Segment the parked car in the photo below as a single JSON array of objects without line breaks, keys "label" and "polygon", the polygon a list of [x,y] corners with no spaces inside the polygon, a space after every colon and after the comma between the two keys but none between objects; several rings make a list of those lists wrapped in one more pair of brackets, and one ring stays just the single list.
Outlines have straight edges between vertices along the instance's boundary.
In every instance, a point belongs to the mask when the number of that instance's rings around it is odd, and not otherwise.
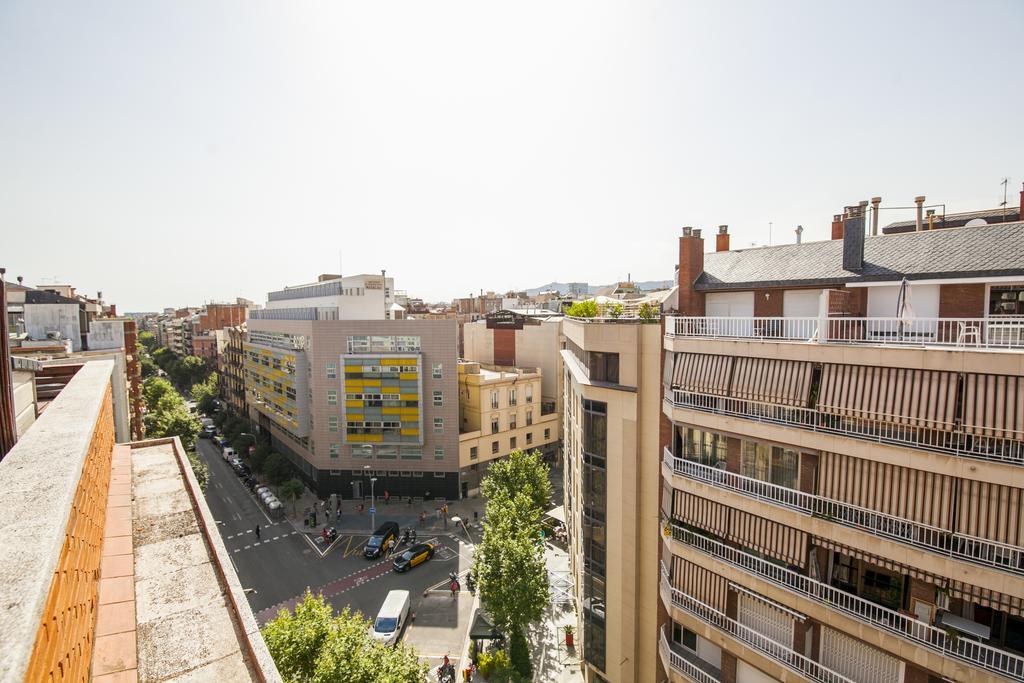
[{"label": "parked car", "polygon": [[261,495],[264,491],[268,491],[270,489],[266,486],[256,486],[253,491],[257,496]]},{"label": "parked car", "polygon": [[399,527],[397,523],[388,521],[383,523],[369,539],[364,548],[364,557],[371,559],[377,558],[381,556],[389,541],[396,545],[399,537]]},{"label": "parked car", "polygon": [[216,434],[216,425],[210,424],[204,427],[200,433],[201,437],[209,438],[213,438]]},{"label": "parked car", "polygon": [[223,449],[228,444],[228,440],[223,436],[215,436],[213,439],[214,443],[219,447]]},{"label": "parked car", "polygon": [[389,592],[370,630],[370,634],[372,638],[387,645],[394,645],[397,641],[409,615],[411,601],[409,590],[394,590]]},{"label": "parked car", "polygon": [[282,508],[281,502],[275,499],[267,503],[266,507],[273,513],[279,512]]},{"label": "parked car", "polygon": [[412,546],[402,553],[394,560],[393,565],[394,571],[401,573],[410,569],[432,558],[435,552],[434,545],[429,543],[421,543]]},{"label": "parked car", "polygon": [[268,489],[268,490],[258,495],[262,501],[266,502],[270,499],[277,499],[274,493]]}]

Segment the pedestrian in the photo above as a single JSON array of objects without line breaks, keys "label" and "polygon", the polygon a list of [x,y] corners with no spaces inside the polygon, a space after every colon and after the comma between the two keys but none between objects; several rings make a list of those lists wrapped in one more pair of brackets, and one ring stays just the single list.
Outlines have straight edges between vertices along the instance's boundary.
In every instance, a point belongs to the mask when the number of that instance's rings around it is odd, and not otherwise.
[{"label": "pedestrian", "polygon": [[260,539],[261,535],[261,531],[260,526],[258,523],[255,528],[255,534],[257,539]]},{"label": "pedestrian", "polygon": [[453,580],[450,585],[451,594],[454,599],[456,597],[460,587],[457,580]]},{"label": "pedestrian", "polygon": [[340,521],[342,517],[342,510],[340,502],[339,503],[337,508],[336,517],[337,521],[341,522]]},{"label": "pedestrian", "polygon": [[421,512],[419,516],[419,524],[422,528],[425,524],[426,515],[425,511],[421,511]]},{"label": "pedestrian", "polygon": [[408,497],[408,506],[411,508],[413,504],[413,496],[411,495],[409,496]]},{"label": "pedestrian", "polygon": [[389,505],[390,495],[389,491],[385,490],[383,493],[383,497],[384,499],[385,505]]},{"label": "pedestrian", "polygon": [[431,499],[431,495],[429,490],[430,489],[426,490],[424,496],[424,500],[428,501]]}]

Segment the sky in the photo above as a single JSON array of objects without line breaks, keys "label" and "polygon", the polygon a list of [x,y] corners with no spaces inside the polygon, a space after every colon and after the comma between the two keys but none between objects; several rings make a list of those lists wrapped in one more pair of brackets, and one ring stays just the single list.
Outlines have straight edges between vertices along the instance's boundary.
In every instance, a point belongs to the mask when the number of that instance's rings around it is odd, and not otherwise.
[{"label": "sky", "polygon": [[[32,286],[67,281],[88,295],[100,291],[122,311],[144,311],[245,297],[262,303],[267,291],[314,280],[319,273],[375,273],[385,268],[399,288],[433,303],[483,290],[506,291],[561,281],[671,280],[681,226],[729,226],[733,247],[794,242],[794,227],[803,224],[805,241],[828,239],[831,216],[849,204],[880,195],[884,206],[908,206],[919,193],[950,211],[997,207],[1009,177],[1009,204],[1016,206],[1024,174],[1024,3],[1017,0],[866,2],[830,0],[763,2],[279,2],[192,0],[169,2],[59,2],[0,1],[0,265]],[[906,211],[886,210],[882,223],[909,217]]]}]

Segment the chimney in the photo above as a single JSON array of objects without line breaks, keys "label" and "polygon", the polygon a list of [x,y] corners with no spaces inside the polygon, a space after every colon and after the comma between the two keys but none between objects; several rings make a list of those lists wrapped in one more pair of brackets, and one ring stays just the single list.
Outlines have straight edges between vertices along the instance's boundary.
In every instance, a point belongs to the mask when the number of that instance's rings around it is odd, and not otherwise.
[{"label": "chimney", "polygon": [[843,223],[844,219],[844,215],[836,214],[833,218],[831,229],[831,239],[836,240],[843,239],[844,235],[844,227]]},{"label": "chimney", "polygon": [[802,225],[798,225],[795,230],[796,238],[796,244],[798,245],[802,243],[802,234],[803,230]]},{"label": "chimney", "polygon": [[927,230],[934,230],[935,209],[928,209],[926,213],[927,223]]},{"label": "chimney", "polygon": [[871,235],[878,235],[879,211],[879,206],[881,201],[881,197],[873,197],[871,200],[872,209],[871,226]]},{"label": "chimney", "polygon": [[921,231],[922,229],[923,204],[925,200],[925,196],[918,196],[914,199],[916,206],[916,218],[915,231]]},{"label": "chimney", "polygon": [[[1018,221],[1024,221],[1024,183],[1022,183],[1022,188],[1020,194],[1020,202],[1018,212]],[[19,283],[21,282],[21,276],[18,277]]]},{"label": "chimney", "polygon": [[718,233],[716,236],[716,252],[729,251],[730,239],[728,232],[728,225],[720,225],[718,229]]},{"label": "chimney", "polygon": [[[18,284],[22,286],[24,277],[19,275],[16,279],[17,279]],[[1024,191],[1022,191],[1022,198],[1024,198]]]},{"label": "chimney", "polygon": [[703,272],[704,260],[704,245],[700,230],[688,226],[683,228],[683,233],[679,240],[678,293],[678,313],[685,316],[705,316],[704,293],[693,290],[693,284]]},{"label": "chimney", "polygon": [[846,206],[846,214],[844,222],[843,245],[843,269],[854,272],[860,272],[863,268],[865,221],[864,213],[867,203],[866,201],[857,206]]}]

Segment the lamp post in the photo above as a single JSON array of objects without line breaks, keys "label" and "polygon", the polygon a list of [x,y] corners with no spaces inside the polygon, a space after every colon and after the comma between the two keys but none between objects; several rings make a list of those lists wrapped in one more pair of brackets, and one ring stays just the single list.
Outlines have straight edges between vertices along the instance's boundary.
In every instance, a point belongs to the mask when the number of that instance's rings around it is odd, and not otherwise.
[{"label": "lamp post", "polygon": [[[375,529],[375,499],[374,486],[376,481],[376,477],[370,476],[369,480],[371,484],[371,506],[370,510],[371,512],[370,516],[371,522],[371,534]],[[370,473],[370,466],[365,464],[363,468],[367,473],[368,476]]]},{"label": "lamp post", "polygon": [[461,525],[470,543],[473,544],[473,541],[466,524],[464,520],[460,517],[456,515],[456,516],[451,517],[451,521],[457,525]]}]

